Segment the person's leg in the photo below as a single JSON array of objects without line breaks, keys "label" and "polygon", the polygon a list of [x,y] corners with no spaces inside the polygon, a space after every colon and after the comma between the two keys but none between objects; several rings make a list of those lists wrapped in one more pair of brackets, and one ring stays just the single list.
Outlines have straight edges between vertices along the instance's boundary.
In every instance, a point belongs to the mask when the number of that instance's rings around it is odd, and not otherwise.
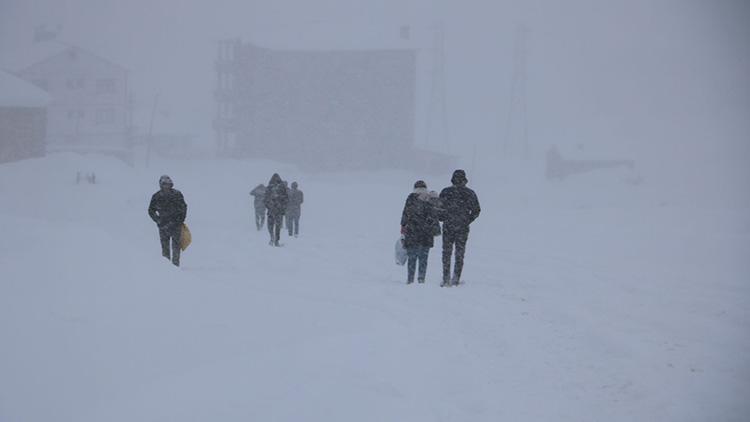
[{"label": "person's leg", "polygon": [[181,243],[181,239],[182,225],[181,224],[176,226],[172,232],[171,236],[172,250],[172,262],[175,266],[179,266],[180,264]]},{"label": "person's leg", "polygon": [[263,212],[259,210],[256,207],[255,212],[255,220],[256,228],[259,232],[261,230],[262,224],[262,220]]},{"label": "person's leg", "polygon": [[448,284],[450,280],[451,260],[453,252],[453,241],[452,234],[444,229],[443,236],[442,256],[443,270],[443,284]]},{"label": "person's leg", "polygon": [[274,240],[274,232],[275,216],[270,213],[268,213],[267,218],[267,227],[270,237],[270,243],[273,244]]},{"label": "person's leg", "polygon": [[424,247],[420,247],[419,254],[419,272],[418,279],[420,283],[424,283],[426,278],[426,272],[428,260],[429,251],[428,247],[422,246]]},{"label": "person's leg", "polygon": [[453,284],[458,285],[460,281],[461,276],[464,262],[464,256],[466,248],[468,237],[468,231],[463,231],[457,235],[456,240],[455,264],[453,280]]},{"label": "person's leg", "polygon": [[407,255],[408,259],[407,264],[407,284],[413,283],[414,279],[417,261],[418,255],[417,251],[417,247],[408,247],[407,250]]},{"label": "person's leg", "polygon": [[300,215],[296,215],[294,219],[294,235],[295,237],[299,235],[299,231]]},{"label": "person's leg", "polygon": [[274,244],[275,246],[279,246],[281,227],[281,222],[283,221],[284,217],[282,214],[281,216],[277,216],[275,219],[275,233]]},{"label": "person's leg", "polygon": [[260,227],[262,228],[264,225],[266,218],[266,214],[264,209],[262,209],[259,211],[260,215]]},{"label": "person's leg", "polygon": [[168,258],[166,259],[171,259],[170,250],[170,238],[169,234],[165,229],[159,228],[159,234],[163,257]]},{"label": "person's leg", "polygon": [[294,216],[292,215],[287,215],[286,219],[287,223],[287,227],[289,235],[291,238],[294,234],[294,230],[293,232],[294,226],[293,228],[294,222]]}]

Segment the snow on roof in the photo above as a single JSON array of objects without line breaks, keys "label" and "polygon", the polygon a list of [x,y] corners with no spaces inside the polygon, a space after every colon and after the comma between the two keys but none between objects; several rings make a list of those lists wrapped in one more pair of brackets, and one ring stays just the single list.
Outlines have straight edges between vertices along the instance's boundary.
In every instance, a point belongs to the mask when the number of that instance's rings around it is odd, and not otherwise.
[{"label": "snow on roof", "polygon": [[48,105],[50,101],[50,97],[48,93],[32,84],[4,71],[0,71],[0,107],[44,107]]},{"label": "snow on roof", "polygon": [[436,28],[417,25],[403,25],[405,38],[401,37],[401,27],[397,25],[383,26],[351,22],[309,22],[305,24],[280,26],[285,30],[280,30],[276,25],[270,26],[266,23],[261,23],[236,35],[256,46],[273,50],[311,51],[384,50],[421,49],[432,47]]}]

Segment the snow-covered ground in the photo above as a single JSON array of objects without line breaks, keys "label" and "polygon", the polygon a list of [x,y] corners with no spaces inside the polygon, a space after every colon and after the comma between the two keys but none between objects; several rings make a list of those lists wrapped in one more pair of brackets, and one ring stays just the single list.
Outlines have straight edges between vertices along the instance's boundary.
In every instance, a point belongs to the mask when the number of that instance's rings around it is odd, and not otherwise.
[{"label": "snow-covered ground", "polygon": [[[401,207],[417,175],[395,172],[305,175],[269,162],[213,161],[158,162],[149,169],[133,169],[109,158],[54,155],[41,159],[0,165],[0,421],[246,421],[250,420],[455,421],[747,421],[750,410],[750,211],[744,204],[700,206],[662,197],[646,183],[635,187],[591,175],[551,185],[539,181],[518,185],[494,180],[472,180],[484,211],[471,230],[465,272],[465,286],[440,289],[439,248],[432,249],[427,285],[404,285],[405,269],[392,263]],[[248,191],[275,171],[289,181],[298,180],[306,196],[300,239],[283,238],[284,248],[269,248],[266,231],[255,232]],[[145,211],[161,173],[170,174],[188,202],[188,220],[194,241],[178,270],[161,257],[156,230]],[[98,184],[75,184],[76,171],[96,172]],[[446,186],[449,175],[426,179],[431,190]]]}]

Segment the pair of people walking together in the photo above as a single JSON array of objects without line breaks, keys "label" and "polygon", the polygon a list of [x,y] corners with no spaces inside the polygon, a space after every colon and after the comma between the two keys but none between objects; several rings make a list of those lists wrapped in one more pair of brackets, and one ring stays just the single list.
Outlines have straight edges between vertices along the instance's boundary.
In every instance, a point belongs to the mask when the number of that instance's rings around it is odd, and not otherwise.
[{"label": "pair of people walking together", "polygon": [[[407,284],[414,283],[415,274],[419,283],[425,283],[429,251],[434,245],[434,237],[442,234],[442,256],[443,272],[441,286],[459,285],[463,269],[464,257],[471,223],[479,216],[481,210],[478,199],[474,191],[467,187],[468,180],[463,170],[455,170],[451,180],[452,186],[443,189],[439,196],[433,191],[428,191],[426,183],[420,180],[415,183],[413,192],[408,196],[402,213],[401,224],[401,232],[403,236],[403,245],[407,252]],[[455,263],[451,271],[455,251]]]}]

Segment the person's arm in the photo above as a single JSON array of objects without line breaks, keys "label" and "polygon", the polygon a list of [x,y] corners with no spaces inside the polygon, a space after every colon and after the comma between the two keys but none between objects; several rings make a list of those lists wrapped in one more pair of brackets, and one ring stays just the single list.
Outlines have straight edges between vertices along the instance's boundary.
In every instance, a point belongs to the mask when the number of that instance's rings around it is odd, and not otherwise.
[{"label": "person's arm", "polygon": [[180,192],[178,203],[178,212],[177,217],[176,219],[177,223],[181,224],[185,222],[187,210],[187,205],[184,199],[184,197]]},{"label": "person's arm", "polygon": [[412,200],[411,202],[412,197],[410,195],[406,200],[402,213],[401,223],[402,233],[404,233],[408,221],[411,215],[412,211]]},{"label": "person's arm", "polygon": [[299,199],[300,206],[304,201],[304,195],[302,191],[300,191],[299,196],[300,201]]},{"label": "person's arm", "polygon": [[150,217],[154,222],[158,224],[159,222],[159,217],[157,213],[156,204],[156,195],[153,195],[149,205],[148,212],[148,213]]},{"label": "person's arm", "polygon": [[470,203],[470,209],[471,213],[470,218],[470,223],[474,221],[479,215],[481,211],[480,205],[476,194],[472,192],[472,197]]},{"label": "person's arm", "polygon": [[281,210],[284,214],[285,213],[289,204],[289,197],[288,193],[286,189],[285,188],[280,196],[281,202]]},{"label": "person's arm", "polygon": [[446,201],[447,194],[446,189],[444,189],[440,192],[438,203],[439,201],[439,207],[437,210],[437,217],[439,221],[444,222],[446,218],[447,213],[444,206]]}]

